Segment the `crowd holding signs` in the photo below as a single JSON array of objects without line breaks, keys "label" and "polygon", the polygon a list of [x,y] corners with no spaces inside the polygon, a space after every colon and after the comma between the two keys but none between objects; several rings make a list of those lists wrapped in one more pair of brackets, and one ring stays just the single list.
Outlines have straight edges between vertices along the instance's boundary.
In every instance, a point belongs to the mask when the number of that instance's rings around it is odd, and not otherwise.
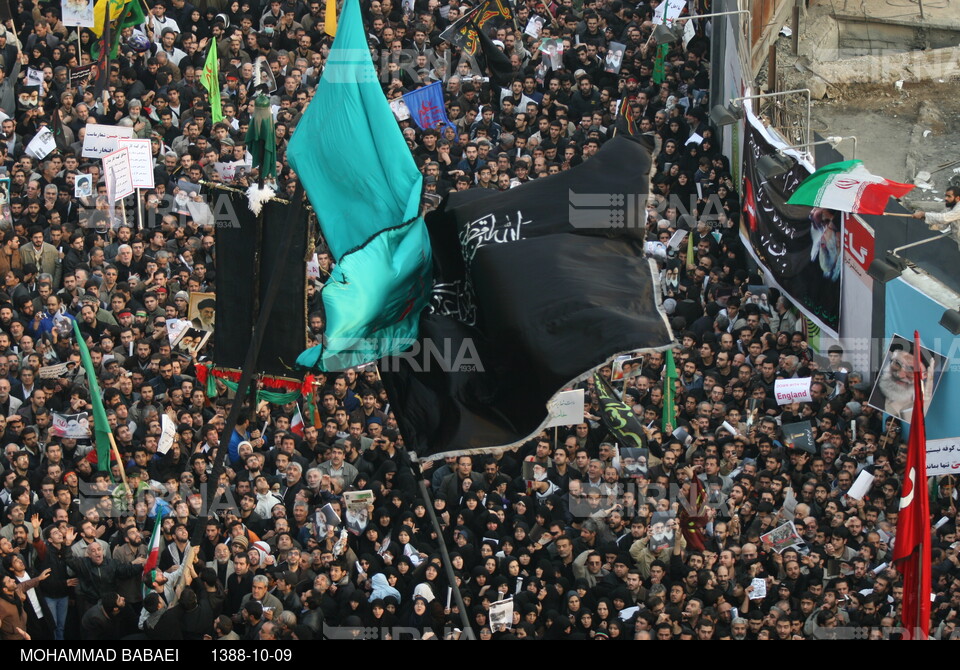
[{"label": "crowd holding signs", "polygon": [[[931,608],[922,631],[935,639],[960,638],[960,556],[956,520],[960,443],[942,439],[927,443],[929,480],[917,482],[903,433],[919,429],[912,381],[921,372],[928,407],[946,368],[944,356],[895,335],[876,375],[854,369],[839,350],[814,352],[789,301],[750,264],[739,231],[741,200],[708,115],[712,64],[709,31],[703,3],[520,3],[242,2],[223,7],[99,0],[41,4],[6,21],[0,49],[13,103],[2,107],[0,206],[0,447],[0,636],[8,640],[133,641],[394,638],[734,640],[913,637],[898,559],[911,546],[899,523],[921,489],[930,494],[919,532],[931,557]],[[283,359],[288,375],[259,373],[243,408],[235,400],[243,370],[221,364],[225,343],[245,352],[250,329],[216,328],[239,309],[264,307],[271,273],[257,274],[297,206],[311,227],[282,265],[305,270],[278,293],[308,315],[306,324],[271,320],[267,347],[289,333],[313,354],[309,374]],[[429,367],[413,355],[377,362],[332,336],[358,323],[383,350],[403,341],[468,344],[470,363]],[[253,229],[224,254],[216,195],[243,201],[261,177],[279,193],[258,216],[242,210],[230,222]],[[650,39],[653,25],[684,20],[684,40],[664,46]],[[241,300],[231,276],[258,274]],[[660,210],[637,208],[648,183]],[[372,232],[372,219],[388,210],[395,222]],[[592,203],[570,220],[572,194]],[[300,179],[318,206],[304,212]],[[817,224],[835,225],[830,212],[817,212]],[[715,216],[705,210],[709,198],[723,204]]]}]

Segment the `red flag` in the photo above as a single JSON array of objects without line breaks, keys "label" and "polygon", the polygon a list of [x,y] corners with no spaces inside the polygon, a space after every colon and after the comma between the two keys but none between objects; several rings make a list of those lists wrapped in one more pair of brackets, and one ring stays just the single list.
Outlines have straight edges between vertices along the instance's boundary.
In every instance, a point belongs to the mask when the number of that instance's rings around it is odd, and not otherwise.
[{"label": "red flag", "polygon": [[293,433],[302,438],[304,437],[304,421],[298,404],[296,404],[294,414],[291,420],[290,429]]},{"label": "red flag", "polygon": [[678,524],[687,543],[687,549],[694,551],[705,551],[707,538],[705,532],[708,521],[705,504],[707,497],[704,485],[697,475],[693,473],[690,488],[689,498],[681,497],[679,507]]},{"label": "red flag", "polygon": [[914,359],[914,385],[915,401],[911,420],[905,476],[902,490],[893,559],[904,580],[902,611],[902,619],[906,639],[927,639],[929,634],[931,581],[930,526],[929,500],[927,487],[923,388],[922,371],[923,367],[919,333],[915,330]]}]

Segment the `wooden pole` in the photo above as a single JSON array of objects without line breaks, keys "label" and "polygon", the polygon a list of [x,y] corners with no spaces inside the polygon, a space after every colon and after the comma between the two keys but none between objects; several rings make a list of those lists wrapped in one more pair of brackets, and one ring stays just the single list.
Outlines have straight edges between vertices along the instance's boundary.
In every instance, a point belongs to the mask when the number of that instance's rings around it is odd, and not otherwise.
[{"label": "wooden pole", "polygon": [[[119,201],[122,214],[122,220],[124,226],[128,226],[126,209],[125,204],[125,198],[121,198]],[[112,229],[112,224],[111,227]]]},{"label": "wooden pole", "polygon": [[771,44],[769,48],[768,57],[768,76],[767,74],[768,90],[775,91],[777,87],[777,63],[776,44]]},{"label": "wooden pole", "polygon": [[793,10],[792,21],[792,33],[791,37],[792,41],[792,52],[794,56],[799,55],[800,20],[801,14],[801,7],[800,0],[796,0]]},{"label": "wooden pole", "polygon": [[126,477],[124,463],[115,441],[112,431],[111,430],[108,434],[112,450],[119,463],[122,482],[125,489],[132,493],[136,493],[131,491]]}]

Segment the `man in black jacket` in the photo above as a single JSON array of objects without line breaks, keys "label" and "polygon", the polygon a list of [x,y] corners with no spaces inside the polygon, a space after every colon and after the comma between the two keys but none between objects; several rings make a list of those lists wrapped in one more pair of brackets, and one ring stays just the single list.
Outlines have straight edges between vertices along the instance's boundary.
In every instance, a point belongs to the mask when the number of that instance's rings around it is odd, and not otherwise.
[{"label": "man in black jacket", "polygon": [[80,607],[81,615],[99,602],[102,593],[117,590],[117,584],[120,579],[142,575],[142,565],[146,560],[142,557],[138,558],[128,565],[106,557],[102,548],[98,543],[93,543],[87,546],[87,556],[83,558],[72,558],[67,560],[67,565],[73,573],[79,578],[78,593],[78,603]]},{"label": "man in black jacket", "polygon": [[85,640],[118,640],[129,634],[135,632],[135,616],[123,596],[115,592],[106,592],[103,596],[97,606],[90,608],[83,617],[81,623]]},{"label": "man in black jacket", "polygon": [[69,599],[69,575],[67,569],[67,562],[71,557],[71,553],[64,540],[63,534],[57,526],[52,525],[45,529],[41,535],[39,514],[31,518],[34,538],[33,545],[39,559],[38,567],[40,571],[50,570],[50,576],[40,583],[39,590],[53,616],[55,640],[63,640]]}]

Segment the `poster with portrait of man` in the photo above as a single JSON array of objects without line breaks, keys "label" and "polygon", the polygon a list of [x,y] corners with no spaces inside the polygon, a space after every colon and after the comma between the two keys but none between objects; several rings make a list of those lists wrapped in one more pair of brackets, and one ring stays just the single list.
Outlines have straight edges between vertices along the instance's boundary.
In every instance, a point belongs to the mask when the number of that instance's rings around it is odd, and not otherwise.
[{"label": "poster with portrait of man", "polygon": [[649,450],[635,447],[624,447],[620,449],[619,465],[621,477],[630,479],[647,478],[649,458]]},{"label": "poster with portrait of man", "polygon": [[642,356],[637,357],[629,354],[617,357],[614,361],[611,381],[621,381],[630,379],[641,375],[644,361]]},{"label": "poster with portrait of man", "polygon": [[[910,423],[914,402],[913,376],[915,367],[918,363],[913,340],[894,333],[885,355],[868,401],[869,405],[906,423]],[[934,395],[944,372],[946,359],[943,355],[921,345],[920,360],[924,392],[924,413],[928,411]]]},{"label": "poster with portrait of man", "polygon": [[369,513],[374,501],[373,490],[363,490],[361,491],[345,491],[344,496],[346,509],[345,513],[346,527],[349,532],[357,536],[364,531],[369,522]]},{"label": "poster with portrait of man", "polygon": [[772,313],[772,306],[770,300],[770,287],[765,285],[748,285],[749,297],[746,299],[745,304],[753,304],[757,305],[761,312],[769,317]]},{"label": "poster with portrait of man", "polygon": [[172,345],[174,352],[179,354],[189,359],[196,357],[212,335],[212,331],[199,329],[191,326],[181,330]]},{"label": "poster with portrait of man", "polygon": [[191,293],[188,305],[188,319],[190,319],[192,327],[206,331],[213,331],[215,326],[216,300],[216,294],[212,292],[195,292]]},{"label": "poster with portrait of man", "polygon": [[674,545],[677,526],[676,513],[672,511],[658,511],[652,515],[648,533],[649,538],[648,543],[648,547],[650,551],[655,553],[661,551]]},{"label": "poster with portrait of man", "polygon": [[52,420],[50,428],[50,434],[57,437],[75,439],[88,439],[91,435],[89,415],[86,411],[81,413],[66,415],[64,414],[52,413]]},{"label": "poster with portrait of man", "polygon": [[619,73],[626,47],[625,44],[617,42],[610,42],[607,51],[605,58],[605,71],[611,73],[615,74]]},{"label": "poster with portrait of man", "polygon": [[13,227],[13,219],[10,204],[10,178],[6,176],[0,179],[0,230],[7,230]]},{"label": "poster with portrait of man", "polygon": [[563,68],[564,43],[558,38],[548,38],[541,41],[540,51],[543,55],[543,61],[551,70],[559,70]]},{"label": "poster with portrait of man", "polygon": [[93,194],[93,176],[89,174],[80,174],[75,177],[74,188],[74,197],[79,198],[90,198]]},{"label": "poster with portrait of man", "polygon": [[63,0],[61,7],[63,25],[69,27],[76,27],[91,28],[95,26],[94,7],[94,0]]}]

